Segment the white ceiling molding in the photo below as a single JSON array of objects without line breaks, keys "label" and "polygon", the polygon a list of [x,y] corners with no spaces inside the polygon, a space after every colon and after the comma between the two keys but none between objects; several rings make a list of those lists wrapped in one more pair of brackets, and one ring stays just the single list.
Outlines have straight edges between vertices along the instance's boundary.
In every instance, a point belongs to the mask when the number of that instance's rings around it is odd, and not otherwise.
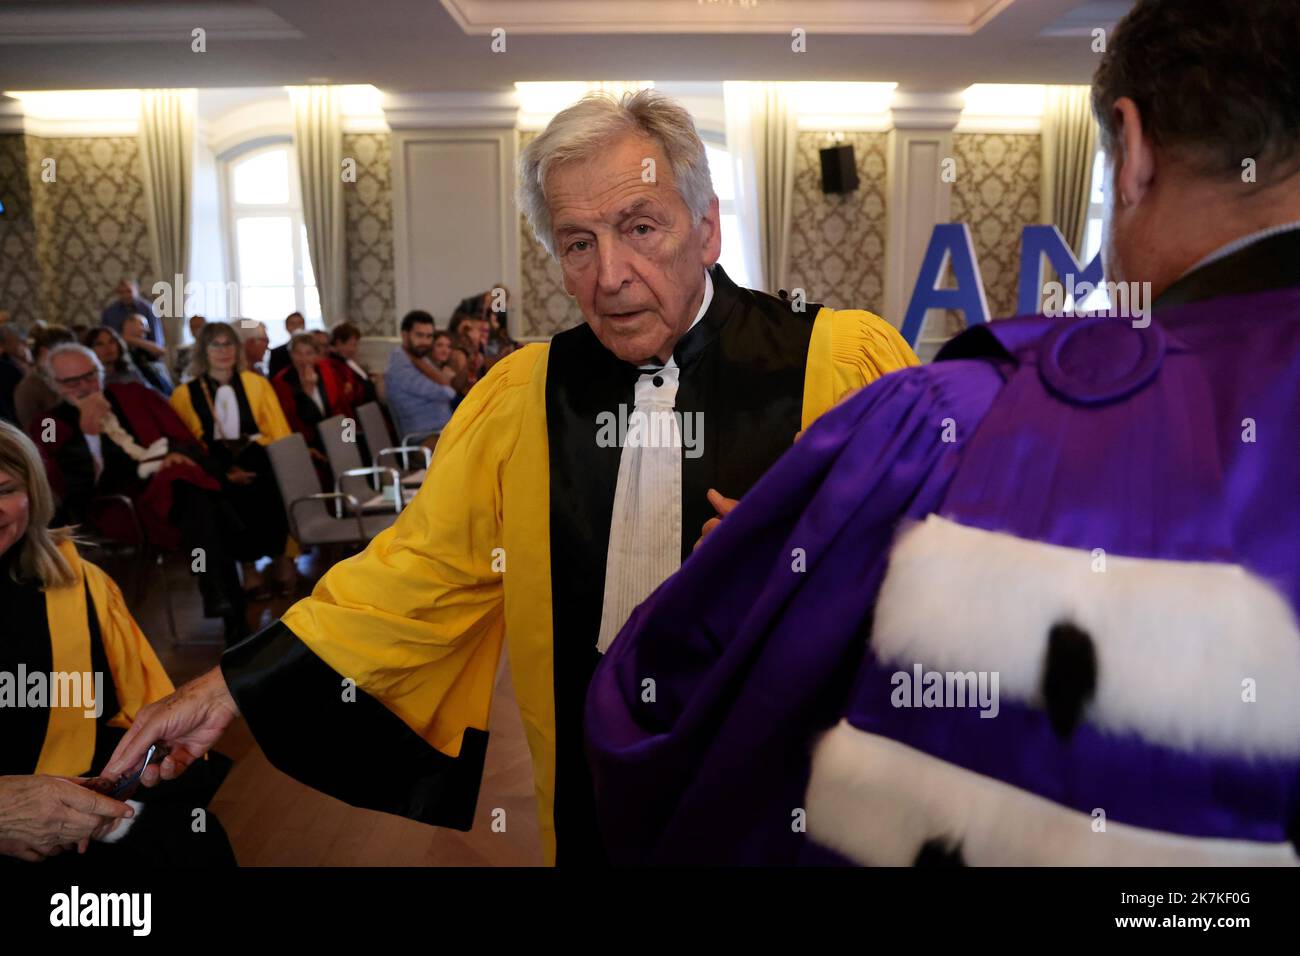
[{"label": "white ceiling molding", "polygon": [[139,90],[77,90],[71,91],[9,92],[9,96],[19,102],[23,115],[24,131],[32,135],[51,138],[108,136],[135,136],[137,131],[140,106]]},{"label": "white ceiling molding", "polygon": [[25,132],[25,119],[21,102],[10,97],[0,95],[0,134],[20,134]]},{"label": "white ceiling molding", "polygon": [[27,116],[25,120],[25,132],[34,136],[49,138],[124,137],[132,137],[138,134],[138,120],[123,118],[63,118],[53,119]]},{"label": "white ceiling molding", "polygon": [[812,33],[895,35],[972,35],[1016,0],[755,0],[751,2],[701,2],[697,0],[620,0],[616,3],[591,3],[580,0],[441,0],[442,5],[467,35],[489,35],[498,27],[510,34],[690,34],[789,33],[795,26]]},{"label": "white ceiling molding", "polygon": [[1036,134],[1041,132],[1041,123],[1045,100],[1046,87],[1041,85],[1019,85],[975,84],[965,91],[965,107],[955,131],[959,133],[999,133]]},{"label": "white ceiling molding", "polygon": [[383,102],[384,118],[390,130],[444,128],[516,128],[519,111],[518,98],[513,91],[501,92],[474,92],[452,93],[425,92],[385,94]]},{"label": "white ceiling molding", "polygon": [[892,129],[903,129],[951,130],[957,125],[965,105],[964,91],[924,92],[896,91],[890,106]]},{"label": "white ceiling molding", "polygon": [[0,8],[0,33],[5,43],[14,45],[96,43],[190,42],[193,29],[201,27],[206,31],[208,40],[232,41],[302,39],[304,34],[270,10],[255,5],[208,2],[171,4],[141,3],[107,3],[100,2]]},{"label": "white ceiling molding", "polygon": [[1063,16],[1043,29],[1039,35],[1047,37],[1078,37],[1091,36],[1096,29],[1103,29],[1108,33],[1121,18],[1128,13],[1132,6],[1132,0],[1093,0],[1065,12]]}]

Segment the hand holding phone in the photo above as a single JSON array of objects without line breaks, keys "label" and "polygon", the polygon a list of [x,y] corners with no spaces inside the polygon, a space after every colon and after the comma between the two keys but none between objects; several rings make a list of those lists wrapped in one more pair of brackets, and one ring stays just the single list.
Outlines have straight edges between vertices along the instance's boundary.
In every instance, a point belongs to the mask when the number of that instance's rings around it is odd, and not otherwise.
[{"label": "hand holding phone", "polygon": [[82,785],[119,801],[124,801],[130,798],[139,787],[143,772],[151,764],[160,764],[170,751],[163,743],[154,743],[148,749],[144,759],[137,769],[116,779],[102,776],[86,779]]}]

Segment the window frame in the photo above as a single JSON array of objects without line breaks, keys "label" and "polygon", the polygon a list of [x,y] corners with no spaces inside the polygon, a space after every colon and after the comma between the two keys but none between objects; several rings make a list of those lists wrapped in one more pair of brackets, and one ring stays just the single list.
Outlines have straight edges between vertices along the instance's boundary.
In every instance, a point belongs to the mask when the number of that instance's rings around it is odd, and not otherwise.
[{"label": "window frame", "polygon": [[[707,148],[711,147],[724,153],[731,163],[730,151],[727,144],[725,134],[709,129],[697,128],[697,132]],[[736,202],[734,198],[724,200],[719,196],[719,227],[721,231],[723,218],[727,216],[738,218]],[[743,287],[750,281],[743,265],[745,259],[744,250],[740,249],[738,257],[741,266],[741,270],[727,269],[729,277]],[[727,257],[735,261],[737,255],[733,253]],[[712,163],[710,163],[711,179],[713,175]],[[740,230],[742,237],[744,230]]]},{"label": "window frame", "polygon": [[[240,300],[237,318],[259,319],[265,325],[273,344],[284,339],[284,321],[288,314],[273,317],[249,315],[243,304],[245,284],[240,273],[237,223],[242,218],[289,218],[293,238],[294,310],[304,314],[307,329],[324,329],[323,316],[307,314],[307,288],[316,288],[319,302],[319,287],[305,283],[306,266],[309,261],[301,199],[301,189],[291,136],[274,135],[251,139],[224,153],[220,158],[219,184],[225,249],[230,275],[238,290]],[[287,152],[288,186],[288,202],[283,204],[238,204],[235,198],[234,179],[236,167],[242,163],[273,150]],[[254,288],[279,288],[275,286],[250,286]]]}]

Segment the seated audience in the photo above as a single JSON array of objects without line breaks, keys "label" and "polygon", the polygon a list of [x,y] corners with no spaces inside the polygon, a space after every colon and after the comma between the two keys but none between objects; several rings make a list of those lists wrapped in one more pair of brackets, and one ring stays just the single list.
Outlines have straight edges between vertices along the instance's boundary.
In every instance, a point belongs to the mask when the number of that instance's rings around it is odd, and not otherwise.
[{"label": "seated audience", "polygon": [[0,418],[13,423],[17,423],[14,395],[17,386],[27,372],[30,364],[30,354],[23,336],[9,324],[0,324]]},{"label": "seated audience", "polygon": [[245,369],[244,355],[236,331],[225,322],[208,322],[196,340],[190,372],[191,380],[174,392],[170,402],[190,431],[204,442],[209,454],[219,463],[225,497],[241,517],[247,532],[241,539],[236,555],[243,563],[245,590],[258,600],[269,596],[270,588],[255,564],[259,558],[272,557],[271,576],[281,591],[290,591],[297,579],[293,563],[285,554],[288,532],[286,512],[265,446],[291,433],[272,386],[264,378]]},{"label": "seated audience", "polygon": [[[271,349],[267,366],[267,376],[272,378],[290,364],[289,351],[289,342]],[[304,330],[306,325],[305,319],[300,312],[292,312],[285,319],[285,331],[291,339],[293,335]]]},{"label": "seated audience", "polygon": [[165,365],[166,349],[147,338],[147,321],[144,316],[137,314],[127,317],[123,322],[121,334],[128,348],[128,357],[137,370],[146,384],[168,397],[172,393],[173,385]]},{"label": "seated audience", "polygon": [[82,344],[94,352],[103,367],[105,384],[117,384],[129,382],[148,385],[137,367],[129,358],[127,346],[119,333],[105,326],[101,326],[89,330],[81,339]]},{"label": "seated audience", "polygon": [[33,421],[58,403],[59,395],[47,380],[43,367],[44,359],[52,347],[59,344],[76,341],[71,330],[61,326],[39,325],[31,333],[30,348],[32,363],[26,374],[15,389],[14,402],[18,425],[25,430],[30,430]]},{"label": "seated audience", "polygon": [[166,343],[161,321],[156,315],[151,304],[140,296],[138,284],[134,278],[123,278],[115,288],[116,300],[103,310],[100,324],[112,328],[122,334],[129,342],[130,337],[125,334],[124,327],[126,320],[133,315],[140,315],[144,322],[144,336],[158,346],[163,347]]},{"label": "seated audience", "polygon": [[78,864],[78,852],[88,854],[85,862],[115,865],[234,865],[235,859],[223,827],[209,811],[204,832],[195,832],[190,824],[194,808],[207,806],[230,762],[224,758],[198,763],[202,780],[195,786],[138,789],[129,802],[119,802],[78,782],[103,766],[143,706],[172,692],[171,682],[126,606],[118,586],[100,568],[82,559],[67,528],[49,529],[54,504],[35,445],[15,427],[0,422],[0,603],[5,615],[5,640],[0,642],[0,671],[84,677],[88,684],[49,681],[45,701],[8,710],[0,743],[0,865],[9,868],[59,857],[58,863]]},{"label": "seated audience", "polygon": [[376,388],[369,372],[357,359],[361,335],[359,328],[350,322],[343,322],[334,326],[330,334],[329,358],[338,365],[340,374],[344,380],[344,393],[353,407],[376,400]]},{"label": "seated audience", "polygon": [[451,337],[452,352],[451,361],[457,375],[453,384],[459,396],[463,397],[474,384],[485,374],[487,367],[487,358],[483,348],[486,331],[486,322],[474,314],[458,311],[451,320],[448,331]]},{"label": "seated audience", "polygon": [[244,636],[244,607],[233,555],[243,529],[238,515],[222,497],[219,468],[160,394],[137,381],[104,382],[104,370],[96,354],[84,346],[68,343],[53,347],[45,361],[47,373],[61,395],[61,402],[33,424],[30,434],[37,439],[51,485],[58,497],[61,523],[90,523],[108,537],[135,542],[137,535],[133,516],[103,496],[122,495],[130,499],[146,540],[165,551],[182,547],[188,556],[202,548],[205,570],[197,575],[205,616],[223,618],[230,641]]},{"label": "seated audience", "polygon": [[260,375],[266,376],[265,361],[269,344],[269,339],[262,321],[240,318],[232,323],[241,340],[247,369]]},{"label": "seated audience", "polygon": [[[172,382],[181,383],[185,381],[193,347],[192,343],[178,348],[172,371]],[[195,315],[190,317],[188,321],[189,329],[192,339],[197,339],[199,333],[207,320],[203,315]]]},{"label": "seated audience", "polygon": [[[486,324],[481,327],[482,350],[485,360],[485,367],[489,368],[498,360],[516,349],[518,345],[510,337],[508,331],[508,308],[509,292],[501,283],[494,288],[462,300],[455,313],[469,316]],[[501,292],[500,302],[497,297],[497,289]],[[500,311],[494,308],[497,304],[501,306]]]},{"label": "seated audience", "polygon": [[290,428],[304,436],[321,478],[323,487],[332,486],[332,477],[318,428],[319,422],[336,415],[355,416],[353,406],[344,393],[344,380],[340,374],[338,364],[326,359],[317,345],[316,336],[300,331],[290,341],[290,365],[272,378],[272,384]]},{"label": "seated audience", "polygon": [[428,312],[413,311],[403,318],[401,325],[402,348],[392,351],[385,376],[388,403],[401,435],[437,436],[451,417],[452,402],[457,396],[456,389],[448,382],[439,381],[437,372],[427,361],[434,340],[434,320]]}]

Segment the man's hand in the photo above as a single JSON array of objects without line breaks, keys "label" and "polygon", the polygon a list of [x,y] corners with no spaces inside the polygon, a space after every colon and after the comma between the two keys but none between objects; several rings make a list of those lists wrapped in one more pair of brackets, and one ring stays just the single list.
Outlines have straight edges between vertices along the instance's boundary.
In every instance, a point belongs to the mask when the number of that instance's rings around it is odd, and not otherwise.
[{"label": "man's hand", "polygon": [[314,391],[317,385],[319,378],[316,368],[313,364],[303,369],[299,376],[300,384],[305,392],[310,393]]},{"label": "man's hand", "polygon": [[72,779],[47,775],[0,776],[0,854],[11,856],[31,862],[37,862],[74,847],[83,852],[90,837],[105,825],[121,818],[133,816],[134,810],[126,804],[79,785]]},{"label": "man's hand", "polygon": [[154,358],[161,358],[165,353],[165,349],[159,346],[152,340],[143,336],[128,337],[124,336],[124,339],[130,347],[141,349]]},{"label": "man's hand", "polygon": [[141,784],[150,788],[160,781],[175,779],[194,761],[207,752],[220,738],[239,711],[218,667],[183,686],[172,694],[142,708],[103,771],[103,776],[113,778],[134,772],[143,761],[150,746],[157,742],[164,743],[171,751],[160,764],[147,767],[141,777]]},{"label": "man's hand", "polygon": [[238,467],[233,467],[226,472],[226,478],[231,484],[240,485],[248,485],[254,482],[258,478],[256,474]]},{"label": "man's hand", "polygon": [[83,434],[96,435],[100,434],[104,419],[112,411],[111,406],[102,392],[94,392],[75,402],[79,412],[79,424]]},{"label": "man's hand", "polygon": [[738,499],[727,498],[714,489],[709,489],[707,496],[709,502],[717,513],[717,517],[707,520],[702,527],[701,535],[694,546],[693,550],[699,547],[705,537],[719,525],[724,517],[732,511],[740,503]]},{"label": "man's hand", "polygon": [[161,469],[166,469],[175,466],[183,465],[192,463],[192,460],[187,456],[178,452],[170,452],[162,459]]}]

